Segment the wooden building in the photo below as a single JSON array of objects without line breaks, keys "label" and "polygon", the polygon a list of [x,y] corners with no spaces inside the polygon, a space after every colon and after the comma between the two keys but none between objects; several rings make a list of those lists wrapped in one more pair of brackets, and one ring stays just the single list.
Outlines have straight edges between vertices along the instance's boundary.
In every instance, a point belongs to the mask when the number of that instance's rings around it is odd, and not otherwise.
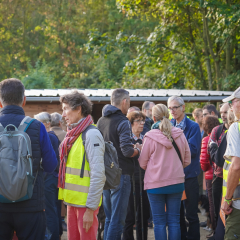
[{"label": "wooden building", "polygon": [[[131,106],[138,106],[141,110],[141,107],[144,101],[152,101],[156,103],[162,103],[166,104],[167,100],[170,96],[177,95],[182,97],[185,102],[221,102],[222,99],[232,94],[232,92],[222,91],[215,91],[193,90],[162,89],[158,90],[150,89],[131,89],[127,91],[129,91],[131,99]],[[72,91],[71,89],[50,89],[38,90],[35,89],[31,90],[26,90],[27,103],[24,108],[26,115],[33,117],[34,114],[45,111],[50,113],[57,112],[61,114],[62,112],[61,106],[59,102],[59,96],[63,95]],[[93,106],[93,113],[92,113],[95,123],[102,115],[102,110],[103,106],[110,103],[110,97],[113,89],[78,89],[78,91],[82,92],[92,100]]]}]

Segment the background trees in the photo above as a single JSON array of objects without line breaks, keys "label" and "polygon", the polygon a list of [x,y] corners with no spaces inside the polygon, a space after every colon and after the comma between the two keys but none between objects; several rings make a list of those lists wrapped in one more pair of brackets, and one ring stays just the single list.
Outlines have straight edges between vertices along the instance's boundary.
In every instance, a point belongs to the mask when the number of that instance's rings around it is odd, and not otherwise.
[{"label": "background trees", "polygon": [[27,88],[66,88],[70,87],[85,88],[110,88],[119,86],[137,88],[172,88],[232,90],[240,85],[240,53],[239,38],[240,4],[238,0],[116,0],[64,0],[2,0],[0,4],[0,79],[16,76],[23,80]]}]

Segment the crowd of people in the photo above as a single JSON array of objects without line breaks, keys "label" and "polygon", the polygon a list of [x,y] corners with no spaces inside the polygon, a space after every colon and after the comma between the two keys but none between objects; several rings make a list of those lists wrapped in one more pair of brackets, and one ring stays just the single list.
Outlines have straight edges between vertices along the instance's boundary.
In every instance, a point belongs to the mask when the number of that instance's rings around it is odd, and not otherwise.
[{"label": "crowd of people", "polygon": [[[17,239],[22,240],[59,240],[65,230],[69,240],[96,240],[99,224],[104,226],[103,240],[134,240],[134,228],[136,228],[136,240],[147,240],[149,223],[153,221],[155,240],[200,240],[200,226],[209,231],[207,238],[219,240],[223,239],[227,240],[240,238],[240,166],[240,122],[240,88],[223,100],[219,114],[215,106],[211,104],[195,109],[192,114],[194,122],[185,113],[185,102],[180,96],[170,96],[166,105],[145,101],[141,110],[135,106],[130,107],[131,100],[128,91],[124,89],[115,89],[111,96],[111,103],[104,106],[101,117],[94,125],[91,101],[82,93],[74,91],[60,97],[63,114],[42,112],[26,123],[23,108],[26,104],[25,87],[19,79],[6,79],[0,83],[0,214],[0,239],[5,240]],[[7,197],[16,186],[9,186],[8,195],[2,190],[5,183],[3,176],[13,176],[3,171],[15,172],[14,178],[18,178],[20,169],[30,159],[31,166],[30,172],[25,172],[29,198],[11,199]],[[23,123],[28,125],[24,130],[31,143],[31,150],[26,153],[18,148],[26,138],[20,138]],[[106,163],[107,142],[112,146],[112,158],[117,157],[117,163],[114,159],[109,167]],[[12,145],[4,149],[1,140],[2,135],[7,136]],[[113,188],[106,187],[106,182],[115,176],[118,184]],[[208,221],[199,223],[198,212],[205,212]],[[105,221],[98,222],[98,214],[101,207],[105,214]],[[7,167],[10,160],[18,163],[11,168]],[[119,179],[114,175],[117,168],[121,173]],[[18,137],[18,141],[12,141],[12,137]]]}]

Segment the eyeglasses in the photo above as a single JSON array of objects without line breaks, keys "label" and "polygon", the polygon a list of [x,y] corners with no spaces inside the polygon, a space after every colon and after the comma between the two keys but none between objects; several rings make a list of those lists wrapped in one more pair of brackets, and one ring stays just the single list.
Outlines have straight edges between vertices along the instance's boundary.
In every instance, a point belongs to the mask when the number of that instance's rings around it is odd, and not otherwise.
[{"label": "eyeglasses", "polygon": [[[228,102],[228,103],[230,107],[232,107],[234,103],[240,100],[240,99],[235,99]],[[235,100],[237,101],[234,101]]]},{"label": "eyeglasses", "polygon": [[211,113],[204,113],[203,116],[204,117],[210,114]]},{"label": "eyeglasses", "polygon": [[175,111],[180,107],[183,105],[178,105],[180,106],[175,106],[171,108],[172,107],[167,108],[171,111]]},{"label": "eyeglasses", "polygon": [[142,123],[143,124],[146,122],[143,120],[137,119],[139,120],[135,120],[132,122],[137,122],[138,124]]}]

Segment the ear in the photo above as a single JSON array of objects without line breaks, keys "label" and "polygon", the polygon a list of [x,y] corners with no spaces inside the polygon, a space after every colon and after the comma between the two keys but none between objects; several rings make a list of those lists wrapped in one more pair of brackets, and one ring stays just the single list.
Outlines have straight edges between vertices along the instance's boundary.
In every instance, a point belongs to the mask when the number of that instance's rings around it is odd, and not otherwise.
[{"label": "ear", "polygon": [[26,96],[24,96],[24,100],[23,101],[22,106],[23,108],[26,104]]},{"label": "ear", "polygon": [[123,105],[125,105],[127,101],[127,99],[123,99],[122,104]]},{"label": "ear", "polygon": [[82,116],[82,110],[81,106],[78,106],[76,110],[80,116],[81,114]]},{"label": "ear", "polygon": [[158,121],[156,119],[154,115],[153,117],[153,121],[156,122]]},{"label": "ear", "polygon": [[185,105],[182,105],[182,109],[184,113],[185,110]]},{"label": "ear", "polygon": [[3,106],[0,100],[0,108],[3,108]]}]

